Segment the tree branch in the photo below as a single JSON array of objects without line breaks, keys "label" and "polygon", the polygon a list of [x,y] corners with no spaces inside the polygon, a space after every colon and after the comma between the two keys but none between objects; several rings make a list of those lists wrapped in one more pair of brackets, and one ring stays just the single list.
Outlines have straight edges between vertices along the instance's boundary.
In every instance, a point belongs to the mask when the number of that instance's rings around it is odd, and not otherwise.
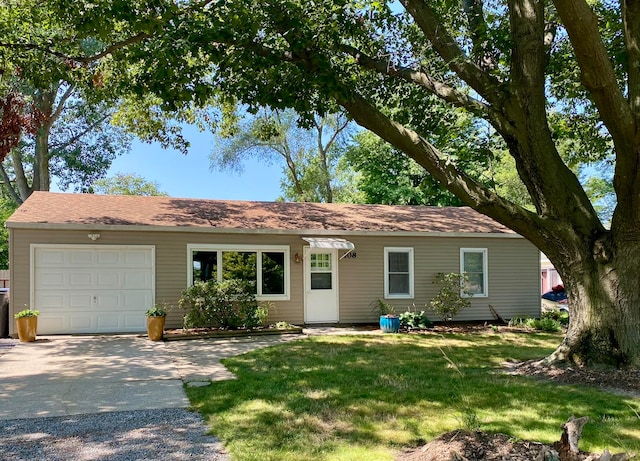
[{"label": "tree branch", "polygon": [[469,25],[470,35],[473,45],[473,53],[476,57],[476,62],[482,69],[493,70],[497,67],[495,61],[496,51],[492,44],[490,37],[488,35],[488,27],[484,16],[483,7],[483,0],[463,0],[463,8]]},{"label": "tree branch", "polygon": [[622,4],[622,13],[625,41],[628,54],[628,89],[629,93],[628,97],[630,106],[634,116],[636,124],[640,124],[640,2],[629,0],[625,0],[621,2]]},{"label": "tree branch", "polygon": [[88,133],[94,130],[95,128],[103,123],[110,117],[110,114],[104,114],[101,118],[97,120],[92,124],[70,138],[63,143],[58,144],[54,143],[50,143],[50,147],[53,149],[64,149],[69,146],[73,144]]},{"label": "tree branch", "polygon": [[399,0],[403,5],[429,40],[434,49],[454,72],[463,80],[469,84],[475,91],[492,104],[498,105],[500,98],[497,89],[500,85],[499,81],[490,75],[476,64],[470,61],[443,25],[438,20],[434,12],[425,0]]},{"label": "tree branch", "polygon": [[500,111],[496,111],[490,106],[477,99],[459,92],[453,88],[435,79],[428,74],[407,67],[395,66],[387,60],[373,58],[349,45],[343,45],[343,50],[355,59],[356,63],[363,67],[391,77],[397,77],[420,86],[432,94],[453,105],[464,109],[475,115],[489,120],[504,133],[512,133],[512,127],[509,122]]},{"label": "tree branch", "polygon": [[402,78],[403,80],[417,84],[429,91],[429,92],[458,107],[464,108],[477,115],[484,116],[490,107],[476,99],[457,91],[453,88],[433,78],[428,74],[406,67],[400,66],[396,66],[388,60],[384,59],[375,59],[369,56],[365,53],[349,45],[342,45],[344,51],[355,59],[356,63],[363,67],[377,72],[384,75]]},{"label": "tree branch", "polygon": [[[557,11],[566,29],[575,52],[581,72],[582,82],[590,93],[600,114],[603,122],[608,129],[618,152],[623,152],[628,150],[635,134],[633,119],[630,109],[618,85],[612,64],[604,44],[601,39],[596,16],[586,0],[554,0]],[[636,37],[639,32],[635,31]]]},{"label": "tree branch", "polygon": [[443,158],[445,156],[433,146],[413,131],[391,120],[359,94],[351,93],[350,97],[338,96],[338,103],[344,107],[354,118],[357,123],[378,135],[408,155],[424,168],[447,189],[456,195],[468,205],[537,243],[541,241],[541,235],[537,232],[544,232],[541,219],[535,214],[499,196],[494,192],[477,182]]},{"label": "tree branch", "polygon": [[65,108],[66,102],[72,94],[75,87],[74,85],[70,84],[65,91],[60,100],[58,104],[53,111],[49,119],[51,124],[55,123],[55,122],[60,116]]},{"label": "tree branch", "polygon": [[135,43],[141,42],[145,39],[150,37],[151,35],[145,32],[141,32],[120,42],[117,42],[107,47],[102,51],[91,56],[83,57],[78,56],[69,58],[75,61],[84,64],[88,64],[99,60],[109,55],[118,50],[126,47]]},{"label": "tree branch", "polygon": [[12,184],[11,185],[11,180],[6,171],[3,165],[0,162],[0,175],[2,178],[2,182],[4,183],[9,194],[16,203],[20,204],[24,203],[22,199],[15,190]]}]

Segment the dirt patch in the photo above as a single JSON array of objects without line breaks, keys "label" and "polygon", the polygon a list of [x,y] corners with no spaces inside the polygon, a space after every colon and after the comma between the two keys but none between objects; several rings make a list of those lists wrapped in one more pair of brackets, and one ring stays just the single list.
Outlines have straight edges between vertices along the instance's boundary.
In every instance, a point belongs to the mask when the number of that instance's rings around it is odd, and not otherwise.
[{"label": "dirt patch", "polygon": [[616,394],[640,398],[640,369],[591,369],[573,366],[549,366],[537,361],[529,361],[525,362],[505,365],[509,374],[531,376],[564,384],[569,384],[593,387]]},{"label": "dirt patch", "polygon": [[[528,441],[517,441],[505,434],[489,434],[481,432],[473,432],[457,430],[444,434],[424,446],[402,453],[395,461],[534,461],[546,451],[552,450],[554,446]],[[587,453],[581,453],[575,461],[586,460],[591,455]]]}]

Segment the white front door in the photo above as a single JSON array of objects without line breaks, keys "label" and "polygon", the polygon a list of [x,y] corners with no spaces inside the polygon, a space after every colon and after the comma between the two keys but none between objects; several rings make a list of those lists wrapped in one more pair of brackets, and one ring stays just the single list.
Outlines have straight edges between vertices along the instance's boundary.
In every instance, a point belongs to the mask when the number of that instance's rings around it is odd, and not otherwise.
[{"label": "white front door", "polygon": [[305,263],[305,323],[333,323],[339,321],[338,310],[338,250],[305,247],[304,259]]}]

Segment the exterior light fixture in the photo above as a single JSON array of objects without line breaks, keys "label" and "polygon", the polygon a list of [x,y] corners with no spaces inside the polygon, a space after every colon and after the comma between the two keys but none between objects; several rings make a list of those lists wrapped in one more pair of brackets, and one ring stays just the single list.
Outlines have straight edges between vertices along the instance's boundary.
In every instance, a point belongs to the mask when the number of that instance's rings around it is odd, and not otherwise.
[{"label": "exterior light fixture", "polygon": [[101,234],[97,233],[89,233],[87,237],[93,241],[95,241],[101,237]]}]

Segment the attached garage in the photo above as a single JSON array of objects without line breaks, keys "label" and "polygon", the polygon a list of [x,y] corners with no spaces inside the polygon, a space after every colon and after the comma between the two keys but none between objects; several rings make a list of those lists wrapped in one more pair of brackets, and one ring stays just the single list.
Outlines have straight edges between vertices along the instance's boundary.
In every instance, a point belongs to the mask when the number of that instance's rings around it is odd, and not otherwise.
[{"label": "attached garage", "polygon": [[154,305],[154,246],[44,245],[33,244],[31,248],[32,269],[31,298],[40,311],[38,330],[39,334],[137,332],[145,329],[145,311]]}]

